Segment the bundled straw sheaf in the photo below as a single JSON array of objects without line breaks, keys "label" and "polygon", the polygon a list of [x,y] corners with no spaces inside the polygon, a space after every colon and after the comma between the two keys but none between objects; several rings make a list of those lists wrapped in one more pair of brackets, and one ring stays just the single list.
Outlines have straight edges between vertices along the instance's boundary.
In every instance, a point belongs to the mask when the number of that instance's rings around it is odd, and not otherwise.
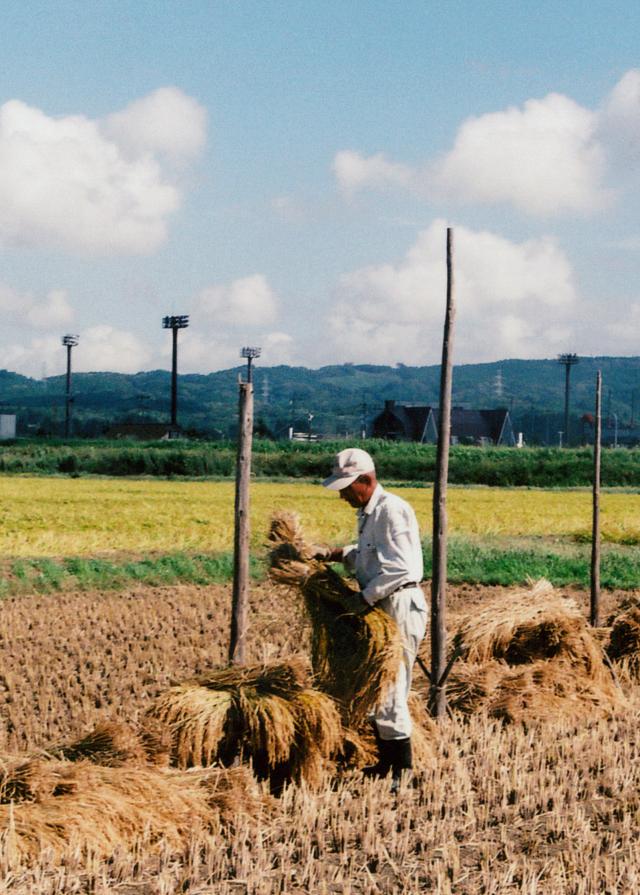
[{"label": "bundled straw sheaf", "polygon": [[338,751],[342,735],[340,716],[334,703],[327,695],[311,688],[308,668],[303,660],[295,658],[273,665],[231,666],[179,684],[159,696],[149,713],[170,730],[172,741],[172,760],[179,767],[209,766],[215,763],[226,765],[238,757],[252,762],[255,771],[278,785],[286,780],[304,781],[314,786],[320,782],[326,762]]},{"label": "bundled straw sheaf", "polygon": [[622,612],[608,621],[611,629],[607,651],[611,659],[617,662],[626,661],[630,672],[637,677],[640,673],[640,606],[634,599],[621,606]]},{"label": "bundled straw sheaf", "polygon": [[207,838],[219,831],[220,822],[230,820],[231,809],[255,815],[261,808],[261,798],[245,769],[184,772],[156,769],[102,767],[86,761],[75,763],[53,760],[31,759],[5,769],[0,790],[0,843],[5,860],[13,867],[34,859],[44,850],[60,859],[71,850],[103,857],[141,847],[147,852],[156,849],[178,851],[184,849],[197,831]]},{"label": "bundled straw sheaf", "polygon": [[339,703],[345,726],[356,730],[378,701],[382,692],[394,681],[402,654],[400,635],[395,621],[379,607],[367,608],[356,590],[325,563],[314,559],[312,548],[305,541],[296,514],[282,513],[273,518],[269,535],[271,577],[276,581],[299,589],[303,596],[311,624],[313,670],[319,687]]},{"label": "bundled straw sheaf", "polygon": [[143,767],[149,765],[165,766],[169,764],[170,746],[170,735],[166,728],[149,717],[144,725],[127,723],[119,721],[109,721],[101,723],[86,735],[69,743],[49,748],[48,752],[55,757],[73,762],[85,760],[108,767]]},{"label": "bundled straw sheaf", "polygon": [[510,721],[543,719],[560,716],[575,717],[596,711],[610,712],[622,704],[622,696],[605,661],[602,648],[574,601],[556,593],[548,581],[538,581],[529,591],[514,591],[492,602],[463,622],[455,638],[455,645],[461,657],[451,673],[448,686],[449,703],[456,709],[469,713],[483,708],[492,716]]}]

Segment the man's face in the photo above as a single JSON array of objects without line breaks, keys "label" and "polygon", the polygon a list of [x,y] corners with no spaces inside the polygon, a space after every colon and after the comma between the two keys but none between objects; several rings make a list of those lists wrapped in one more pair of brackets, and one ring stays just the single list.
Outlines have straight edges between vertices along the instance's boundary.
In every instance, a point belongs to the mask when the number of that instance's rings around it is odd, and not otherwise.
[{"label": "man's face", "polygon": [[347,487],[339,491],[340,499],[345,500],[352,508],[362,508],[367,504],[375,488],[375,479],[369,475],[362,475]]}]

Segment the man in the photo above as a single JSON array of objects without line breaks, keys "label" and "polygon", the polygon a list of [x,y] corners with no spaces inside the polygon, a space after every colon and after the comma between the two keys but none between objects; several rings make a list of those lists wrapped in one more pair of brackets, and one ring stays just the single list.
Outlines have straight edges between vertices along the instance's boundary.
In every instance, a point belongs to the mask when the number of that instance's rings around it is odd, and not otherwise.
[{"label": "man", "polygon": [[373,714],[374,730],[378,744],[380,759],[377,765],[364,771],[370,775],[385,776],[391,771],[396,789],[404,770],[412,769],[411,737],[412,725],[408,707],[412,670],[427,625],[427,606],[420,584],[423,573],[423,561],[419,528],[414,511],[406,501],[385,491],[377,481],[373,459],[366,451],[352,447],[337,454],[331,476],[322,483],[328,489],[338,491],[341,498],[358,510],[358,542],[354,545],[320,551],[319,557],[332,561],[342,561],[349,571],[354,572],[361,589],[362,599],[370,606],[378,605],[397,621],[403,641],[404,653],[395,684],[382,697]]}]

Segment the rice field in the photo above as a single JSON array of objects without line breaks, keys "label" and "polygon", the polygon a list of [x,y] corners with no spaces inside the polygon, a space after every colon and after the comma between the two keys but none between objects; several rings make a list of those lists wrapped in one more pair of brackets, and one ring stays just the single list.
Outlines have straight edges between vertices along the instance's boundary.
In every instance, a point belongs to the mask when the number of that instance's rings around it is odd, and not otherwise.
[{"label": "rice field", "polygon": [[[230,482],[197,482],[71,478],[7,477],[0,479],[0,555],[7,557],[79,556],[183,551],[214,552],[231,550],[233,542],[234,485]],[[450,534],[475,538],[524,538],[577,541],[589,539],[591,522],[591,494],[585,490],[569,491],[451,487],[448,495]],[[255,482],[251,488],[253,550],[261,548],[272,512],[279,509],[296,509],[310,538],[327,543],[346,543],[354,536],[354,514],[337,496],[315,485]],[[602,494],[602,531],[604,540],[625,545],[640,544],[640,493],[616,491]],[[402,493],[415,507],[424,535],[431,533],[431,488],[402,488]]]},{"label": "rice field", "polygon": [[[266,803],[264,812],[234,813],[232,821],[206,828],[175,813],[170,820],[181,827],[162,840],[160,821],[139,771],[116,768],[112,773],[128,779],[125,794],[104,819],[106,832],[135,811],[148,827],[133,853],[119,847],[103,860],[96,800],[86,803],[93,853],[72,845],[62,865],[49,850],[20,866],[10,835],[0,842],[0,893],[51,895],[125,893],[207,895],[263,895],[315,893],[362,895],[473,895],[495,893],[538,895],[588,895],[636,892],[640,883],[638,856],[640,764],[640,696],[637,684],[622,671],[621,680],[630,701],[625,710],[606,718],[505,726],[480,714],[443,721],[432,762],[422,767],[414,783],[395,799],[384,781],[363,781],[355,772],[317,790],[294,785]],[[137,721],[155,697],[173,682],[202,673],[225,661],[229,614],[229,587],[146,588],[118,594],[65,594],[7,600],[0,616],[0,745],[3,755],[69,741],[107,720]],[[308,648],[308,629],[289,592],[266,585],[254,588],[248,660],[259,661],[290,656]],[[451,588],[450,623],[488,596],[487,592]],[[108,768],[92,772],[101,793],[108,785]],[[185,776],[185,788],[198,781]],[[54,818],[65,827],[63,812]],[[606,611],[615,604],[610,594]]]},{"label": "rice field", "polygon": [[[395,799],[384,781],[368,781],[352,770],[313,789],[305,784],[290,786],[276,799],[262,789],[213,796],[202,771],[174,771],[180,780],[146,769],[77,766],[77,772],[51,761],[44,769],[64,788],[91,786],[80,817],[65,819],[65,797],[59,798],[41,833],[43,843],[69,839],[63,862],[36,838],[29,840],[29,859],[21,858],[18,843],[29,817],[39,813],[38,799],[15,820],[0,788],[0,816],[5,822],[0,839],[0,895],[71,895],[75,893],[165,895],[179,891],[191,895],[417,895],[426,891],[444,895],[588,895],[640,891],[640,686],[633,669],[623,663],[617,670],[623,698],[607,715],[587,709],[580,720],[544,720],[544,709],[525,724],[505,725],[481,710],[446,718],[412,784]],[[231,592],[229,584],[145,586],[124,582],[118,592],[97,588],[5,597],[0,615],[0,775],[17,754],[55,754],[99,725],[137,725],[161,694],[185,679],[207,679],[227,658]],[[5,557],[84,557],[228,551],[232,543],[234,489],[230,483],[20,477],[2,480],[1,550]],[[451,488],[449,502],[451,531],[460,537],[544,543],[581,541],[589,531],[590,493]],[[298,509],[307,534],[314,540],[342,543],[353,535],[353,511],[317,485],[256,483],[252,488],[254,550],[262,545],[275,509]],[[312,651],[309,621],[289,589],[262,582],[252,584],[247,662],[288,661]],[[608,540],[634,546],[640,539],[640,495],[613,491],[603,495],[603,527]],[[448,590],[448,626],[453,632],[463,615],[482,618],[482,608],[503,589],[451,584]],[[430,531],[431,490],[408,488],[401,491],[416,507],[425,535]],[[603,618],[616,611],[623,595],[610,590],[603,594]],[[190,816],[177,786],[192,794],[198,815]],[[415,670],[420,699],[426,699],[426,680]],[[115,844],[120,826],[131,845]],[[161,784],[166,806],[160,805],[153,787]],[[588,595],[573,591],[585,613]],[[37,784],[38,757],[29,770]],[[623,596],[640,599],[640,586]],[[226,807],[211,816],[217,798]],[[123,795],[114,801],[114,778]]]}]

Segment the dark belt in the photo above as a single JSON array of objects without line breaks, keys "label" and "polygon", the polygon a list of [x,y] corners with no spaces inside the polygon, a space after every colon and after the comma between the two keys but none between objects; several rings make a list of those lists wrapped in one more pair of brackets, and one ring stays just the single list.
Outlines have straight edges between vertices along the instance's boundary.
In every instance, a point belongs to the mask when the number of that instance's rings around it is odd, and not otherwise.
[{"label": "dark belt", "polygon": [[392,593],[396,593],[400,591],[408,588],[412,588],[419,587],[419,583],[415,582],[405,582],[395,589]]}]

